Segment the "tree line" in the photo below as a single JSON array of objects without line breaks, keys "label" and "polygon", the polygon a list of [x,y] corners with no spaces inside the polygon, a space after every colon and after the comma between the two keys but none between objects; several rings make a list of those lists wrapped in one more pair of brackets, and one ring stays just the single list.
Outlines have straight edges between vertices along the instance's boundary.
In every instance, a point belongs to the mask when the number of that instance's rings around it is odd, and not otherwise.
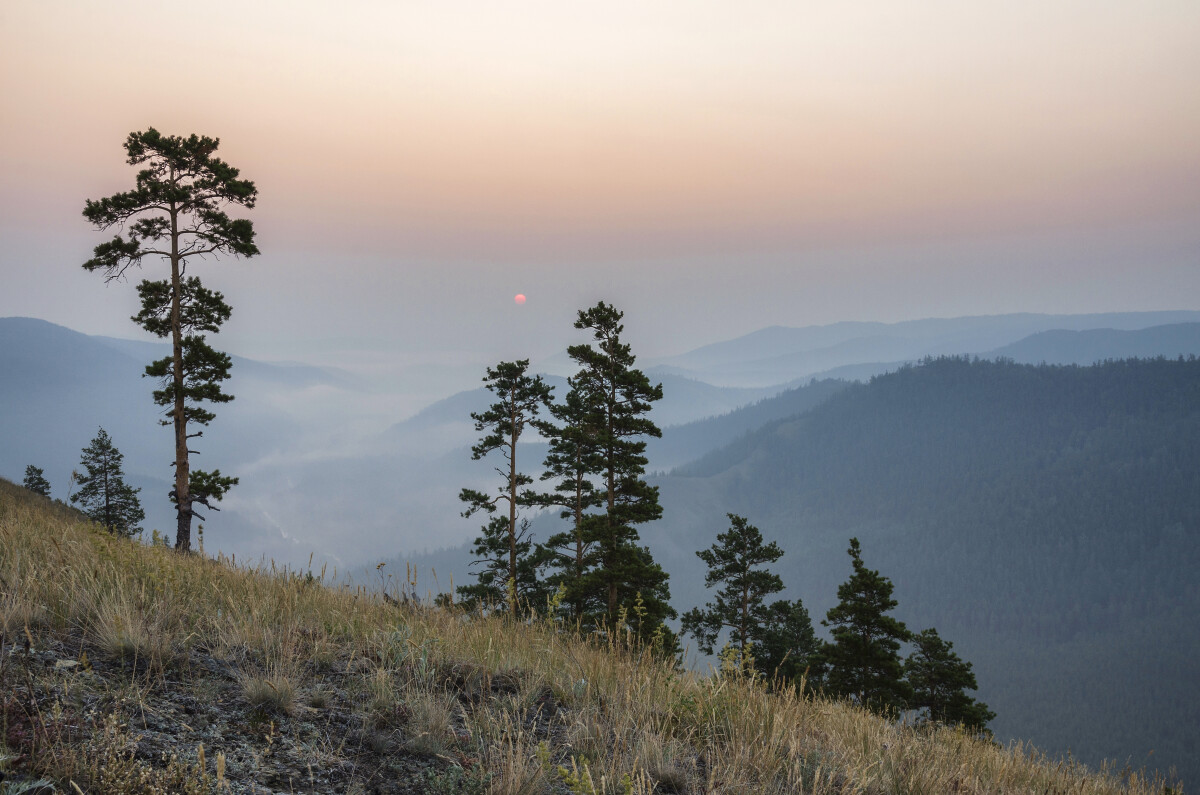
[{"label": "tree line", "polygon": [[[830,629],[831,641],[817,640],[808,612],[800,600],[767,602],[766,598],[784,589],[781,578],[765,567],[784,555],[775,542],[765,543],[761,532],[740,515],[728,514],[732,526],[709,548],[695,553],[707,564],[705,587],[721,586],[713,601],[684,615],[681,628],[696,639],[701,650],[712,655],[720,636],[727,631],[730,638],[720,653],[723,668],[759,676],[777,684],[800,682],[889,716],[915,710],[919,722],[961,724],[980,732],[996,715],[965,692],[978,689],[971,663],[963,661],[932,627],[915,634],[889,613],[897,606],[890,579],[864,565],[859,539],[850,539],[851,577],[837,589],[839,603],[829,610],[822,625]],[[914,646],[906,659],[899,657],[902,642]]]},{"label": "tree line", "polygon": [[[663,391],[636,368],[631,346],[621,340],[623,313],[603,302],[579,313],[574,327],[591,332],[593,343],[570,346],[567,354],[579,366],[561,403],[554,400],[553,387],[528,371],[529,359],[498,363],[482,380],[497,400],[484,411],[470,414],[482,438],[470,449],[476,461],[498,451],[500,484],[490,493],[466,487],[460,492],[467,518],[481,511],[490,517],[474,544],[478,581],[456,589],[464,608],[520,615],[540,611],[585,633],[624,634],[664,655],[679,654],[679,639],[665,621],[678,615],[669,603],[668,576],[640,541],[637,526],[662,516],[657,489],[644,480],[646,440],[662,434],[647,415]],[[707,564],[706,588],[720,587],[713,601],[682,616],[681,628],[707,654],[715,654],[720,638],[729,638],[719,652],[722,670],[758,676],[773,684],[803,683],[888,715],[915,710],[920,721],[961,724],[982,732],[995,714],[966,693],[977,688],[971,664],[962,660],[934,628],[915,633],[889,614],[896,606],[891,580],[865,566],[857,537],[849,543],[853,574],[838,590],[839,602],[821,623],[830,629],[831,641],[819,641],[802,600],[766,600],[784,588],[781,578],[766,568],[784,552],[742,516],[728,514],[732,526],[709,548],[695,553]],[[549,441],[538,482],[517,462],[520,438],[531,429]],[[531,535],[528,512],[556,507],[569,527],[538,544]],[[903,642],[913,644],[907,659],[899,655]]]},{"label": "tree line", "polygon": [[[657,489],[644,481],[646,437],[662,436],[647,414],[663,391],[634,366],[636,358],[623,338],[622,312],[602,301],[579,313],[574,327],[591,332],[593,343],[569,346],[567,355],[581,368],[568,381],[568,391],[561,403],[553,401],[553,388],[528,370],[529,359],[501,363],[487,370],[483,382],[497,399],[486,411],[471,413],[476,429],[484,434],[471,451],[476,460],[498,450],[500,485],[490,493],[464,487],[459,498],[466,504],[465,517],[482,511],[490,517],[473,546],[480,570],[475,583],[457,589],[467,607],[486,606],[516,614],[524,607],[553,604],[555,613],[585,630],[607,632],[622,626],[642,640],[673,650],[677,641],[664,620],[677,616],[669,601],[668,575],[639,541],[637,526],[661,516]],[[539,488],[517,460],[519,439],[533,429],[549,442]],[[528,510],[556,508],[571,527],[537,545],[529,535]]]}]

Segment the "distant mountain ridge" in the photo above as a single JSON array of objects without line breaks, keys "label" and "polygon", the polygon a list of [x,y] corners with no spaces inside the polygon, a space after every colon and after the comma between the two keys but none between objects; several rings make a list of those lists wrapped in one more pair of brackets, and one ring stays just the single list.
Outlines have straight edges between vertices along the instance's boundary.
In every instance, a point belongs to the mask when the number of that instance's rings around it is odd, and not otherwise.
[{"label": "distant mountain ridge", "polygon": [[1176,311],[1046,315],[1029,313],[915,320],[895,323],[843,322],[821,326],[795,327],[769,327],[735,339],[707,345],[679,355],[656,359],[651,364],[668,368],[672,372],[726,385],[759,386],[784,383],[800,378],[816,376],[834,368],[878,362],[896,362],[940,355],[982,354],[1009,345],[1033,334],[1053,330],[1080,331],[1094,329],[1135,330],[1170,324],[1200,322],[1200,311]]},{"label": "distant mountain ridge", "polygon": [[1009,358],[1020,363],[1076,364],[1086,365],[1112,359],[1151,358],[1162,356],[1168,358],[1200,354],[1200,322],[1170,324],[1135,330],[1093,329],[1080,331],[1056,330],[1041,332],[989,352],[989,357]]}]

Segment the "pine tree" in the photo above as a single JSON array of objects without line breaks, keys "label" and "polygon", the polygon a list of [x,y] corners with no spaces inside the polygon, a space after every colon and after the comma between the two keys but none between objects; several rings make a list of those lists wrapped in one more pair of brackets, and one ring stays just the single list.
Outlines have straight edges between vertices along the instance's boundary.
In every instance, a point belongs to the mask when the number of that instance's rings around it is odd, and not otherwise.
[{"label": "pine tree", "polygon": [[[484,412],[471,414],[476,430],[486,433],[472,449],[472,458],[478,460],[498,449],[501,453],[505,465],[494,469],[503,479],[503,485],[494,497],[473,489],[463,488],[459,498],[469,505],[463,515],[468,517],[479,511],[493,514],[501,501],[507,505],[507,517],[494,517],[483,529],[483,535],[476,540],[475,551],[487,565],[477,585],[458,589],[471,600],[493,601],[506,606],[511,614],[516,615],[521,601],[531,604],[541,602],[535,567],[529,559],[532,549],[525,522],[518,530],[518,512],[520,508],[538,504],[537,497],[524,488],[534,482],[531,477],[519,471],[517,460],[518,441],[528,427],[537,427],[539,411],[551,403],[553,389],[539,376],[529,376],[527,359],[514,362],[502,362],[486,371],[485,384],[499,399]],[[497,577],[497,571],[505,571],[504,577]]]},{"label": "pine tree", "polygon": [[696,553],[708,566],[705,578],[706,587],[723,584],[714,601],[688,612],[682,619],[682,631],[694,635],[702,652],[712,654],[722,631],[728,629],[744,666],[752,660],[754,668],[765,675],[790,679],[803,671],[815,649],[815,637],[807,611],[800,602],[777,601],[768,605],[765,598],[784,589],[780,577],[764,568],[785,554],[774,541],[764,545],[761,532],[743,517],[731,513],[727,515],[732,525],[710,548]]},{"label": "pine tree", "polygon": [[83,449],[80,463],[86,472],[77,478],[79,489],[70,498],[72,502],[80,503],[83,511],[92,520],[105,526],[109,532],[126,537],[132,536],[141,531],[140,523],[145,517],[137,496],[140,489],[131,488],[125,481],[122,466],[123,455],[116,449],[106,431],[100,427],[98,434],[87,447]]},{"label": "pine tree", "polygon": [[823,663],[821,657],[821,643],[816,636],[810,615],[799,598],[794,601],[782,600],[775,601],[766,608],[763,621],[755,638],[754,655],[755,667],[771,680],[786,683],[797,683],[804,676],[808,687],[814,689],[823,683]]},{"label": "pine tree", "polygon": [[541,480],[554,482],[554,490],[538,495],[539,504],[548,507],[560,507],[560,517],[571,522],[569,530],[552,535],[541,550],[545,568],[556,570],[546,580],[550,590],[564,589],[562,601],[574,622],[583,618],[587,601],[583,588],[583,577],[586,572],[591,544],[583,537],[583,523],[587,512],[601,504],[601,497],[592,480],[593,473],[598,469],[595,435],[588,425],[589,417],[586,405],[572,378],[568,378],[569,389],[562,403],[551,404],[550,412],[555,422],[544,421],[539,427],[549,444]]},{"label": "pine tree", "polygon": [[25,471],[23,485],[26,489],[42,496],[50,497],[50,485],[44,476],[44,470],[33,465],[28,465]]},{"label": "pine tree", "polygon": [[935,629],[927,629],[912,638],[915,648],[904,663],[905,675],[914,692],[909,707],[924,711],[923,719],[930,723],[961,724],[977,732],[986,732],[986,724],[995,718],[995,713],[989,710],[986,704],[977,701],[966,694],[965,690],[978,690],[971,663],[962,660],[953,650],[953,644],[940,638]]},{"label": "pine tree", "polygon": [[646,416],[653,402],[662,398],[662,385],[652,386],[645,374],[635,368],[631,346],[621,341],[623,313],[601,301],[595,307],[580,311],[574,327],[591,330],[596,347],[588,344],[570,346],[567,353],[581,368],[572,381],[580,400],[579,415],[595,449],[591,464],[596,477],[600,511],[585,515],[579,523],[580,543],[588,547],[586,554],[587,569],[579,581],[579,596],[586,612],[585,623],[615,628],[623,616],[635,616],[636,631],[644,640],[653,636],[668,637],[672,649],[675,641],[663,622],[676,614],[669,604],[668,574],[654,561],[648,549],[638,544],[639,534],[635,526],[661,517],[658,490],[644,481],[646,436],[661,437],[661,430]]},{"label": "pine tree", "polygon": [[149,256],[162,258],[169,266],[169,279],[141,282],[138,288],[143,310],[133,319],[155,335],[172,339],[172,355],[149,365],[145,375],[160,379],[161,387],[153,393],[156,403],[167,408],[162,424],[173,426],[175,439],[174,488],[169,494],[177,510],[176,549],[190,550],[192,517],[201,518],[195,505],[212,508],[238,480],[215,471],[191,470],[189,440],[201,436],[203,431],[189,432],[189,424],[207,425],[215,415],[196,404],[203,401],[218,403],[233,399],[219,385],[229,377],[230,357],[208,346],[204,333],[216,333],[232,312],[221,294],[204,288],[197,277],[187,275],[188,264],[215,254],[250,257],[259,254],[250,220],[230,218],[224,209],[231,205],[252,209],[258,194],[253,182],[237,178],[240,172],[214,156],[220,140],[192,135],[186,138],[163,135],[153,128],[130,134],[124,144],[129,165],[141,166],[133,190],[85,203],[84,217],[101,231],[116,227],[126,232],[96,246],[93,257],[82,265],[86,270],[103,272],[106,282],[123,278],[127,270]]},{"label": "pine tree", "polygon": [[894,587],[889,579],[864,566],[858,538],[851,538],[849,551],[854,573],[838,589],[839,604],[829,610],[823,625],[831,628],[832,642],[825,645],[822,656],[828,667],[826,685],[833,694],[851,698],[872,709],[885,713],[892,713],[905,708],[912,695],[911,689],[903,678],[903,668],[899,653],[900,644],[910,639],[910,633],[903,623],[888,615],[898,604],[892,597]]}]

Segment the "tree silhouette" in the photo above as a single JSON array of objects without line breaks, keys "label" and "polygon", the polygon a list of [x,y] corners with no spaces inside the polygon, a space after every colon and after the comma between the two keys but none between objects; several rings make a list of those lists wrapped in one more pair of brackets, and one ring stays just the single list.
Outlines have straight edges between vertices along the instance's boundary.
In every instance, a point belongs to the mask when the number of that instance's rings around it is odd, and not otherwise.
[{"label": "tree silhouette", "polygon": [[44,476],[44,470],[31,464],[26,467],[23,484],[24,488],[42,496],[50,497],[50,485]]},{"label": "tree silhouette", "polygon": [[657,489],[644,482],[646,436],[661,437],[661,430],[646,416],[653,401],[662,399],[662,385],[652,386],[644,373],[634,367],[635,359],[630,346],[621,340],[623,314],[603,301],[579,313],[574,327],[591,331],[595,345],[570,345],[568,355],[581,367],[572,382],[580,398],[579,418],[594,447],[590,464],[596,477],[600,512],[586,514],[579,524],[580,543],[588,547],[585,557],[587,570],[579,580],[579,594],[592,616],[591,623],[602,622],[614,628],[623,616],[636,616],[637,632],[644,638],[669,635],[663,619],[677,615],[669,603],[668,574],[654,561],[647,547],[639,545],[636,525],[661,517]]},{"label": "tree silhouette", "polygon": [[929,722],[964,725],[976,731],[985,731],[987,723],[995,718],[995,713],[989,710],[987,705],[968,696],[965,691],[978,689],[971,663],[962,660],[953,650],[953,644],[940,638],[935,629],[927,629],[912,638],[915,648],[904,663],[905,676],[913,689],[913,697],[910,703],[911,708],[925,710],[924,719]]},{"label": "tree silhouette", "polygon": [[87,447],[83,449],[80,462],[86,473],[77,477],[78,490],[70,498],[72,502],[79,503],[84,513],[94,521],[103,525],[113,534],[129,537],[141,531],[140,523],[145,517],[137,496],[140,489],[131,488],[125,481],[122,466],[123,455],[116,449],[106,431],[100,427],[98,434]]},{"label": "tree silhouette", "polygon": [[156,403],[167,408],[162,425],[173,425],[175,438],[174,487],[169,494],[177,509],[176,549],[190,550],[191,522],[197,504],[212,508],[238,480],[214,471],[191,470],[189,440],[202,435],[202,431],[189,432],[189,424],[207,425],[215,416],[199,402],[227,402],[233,397],[221,391],[220,383],[229,377],[230,357],[208,346],[204,333],[216,333],[232,312],[220,293],[204,288],[197,277],[187,275],[188,265],[212,255],[254,256],[259,253],[250,220],[231,218],[224,209],[232,205],[252,209],[258,193],[253,182],[239,178],[239,171],[214,156],[220,139],[196,136],[165,136],[153,128],[129,134],[124,145],[129,165],[141,166],[133,190],[86,202],[83,216],[100,231],[118,227],[118,235],[95,247],[93,257],[82,265],[86,270],[103,272],[106,282],[122,278],[131,266],[141,266],[144,257],[159,257],[169,265],[169,278],[158,281],[143,280],[138,287],[143,309],[133,319],[150,332],[171,339],[172,355],[148,365],[146,375],[159,379],[162,387],[153,393]]},{"label": "tree silhouette", "polygon": [[550,412],[555,422],[547,421],[540,426],[542,434],[548,439],[548,451],[541,480],[554,482],[554,490],[538,495],[539,504],[548,507],[559,507],[561,517],[570,521],[570,529],[551,536],[542,548],[545,567],[557,570],[547,577],[547,586],[553,590],[563,588],[563,600],[573,620],[581,620],[586,609],[587,600],[583,587],[583,577],[587,570],[591,542],[583,537],[583,524],[587,512],[601,504],[602,499],[592,479],[598,468],[598,456],[595,434],[588,424],[591,417],[586,404],[573,379],[568,377],[569,389],[562,402],[550,405]]},{"label": "tree silhouette", "polygon": [[743,517],[731,513],[727,515],[732,525],[710,548],[696,553],[709,567],[704,579],[707,587],[723,584],[713,600],[702,609],[696,608],[685,614],[682,620],[682,630],[696,637],[699,648],[707,654],[712,654],[721,632],[727,628],[745,666],[752,660],[755,669],[769,676],[779,675],[789,679],[799,672],[816,649],[815,637],[807,611],[800,602],[777,601],[768,605],[765,598],[784,589],[780,577],[766,569],[766,565],[777,561],[784,553],[774,541],[764,545],[761,532]]},{"label": "tree silhouette", "polygon": [[[528,359],[512,362],[502,362],[486,371],[485,384],[498,398],[484,413],[472,413],[476,430],[486,433],[472,448],[472,458],[477,460],[494,451],[500,451],[505,465],[494,469],[503,479],[503,485],[494,496],[468,488],[461,489],[460,497],[468,506],[463,515],[468,517],[481,510],[492,515],[500,502],[506,503],[508,516],[493,518],[483,529],[483,535],[476,540],[476,553],[487,566],[477,585],[458,589],[469,598],[506,604],[510,613],[516,615],[520,601],[533,599],[538,586],[535,566],[528,561],[532,542],[527,536],[527,522],[518,529],[518,508],[537,504],[537,498],[524,488],[534,482],[531,477],[519,471],[517,461],[517,444],[527,427],[537,427],[539,411],[551,402],[552,388],[539,377],[527,374]],[[497,570],[506,570],[507,577],[498,577]]]},{"label": "tree silhouette", "polygon": [[860,544],[857,538],[851,538],[849,551],[854,573],[838,589],[839,604],[829,610],[823,625],[831,628],[832,642],[825,645],[822,655],[829,668],[827,686],[832,693],[854,699],[864,706],[887,713],[904,709],[911,698],[911,689],[903,678],[903,667],[899,653],[900,643],[910,639],[910,633],[903,623],[888,615],[898,604],[892,597],[893,583],[877,571],[866,568],[862,561]]}]

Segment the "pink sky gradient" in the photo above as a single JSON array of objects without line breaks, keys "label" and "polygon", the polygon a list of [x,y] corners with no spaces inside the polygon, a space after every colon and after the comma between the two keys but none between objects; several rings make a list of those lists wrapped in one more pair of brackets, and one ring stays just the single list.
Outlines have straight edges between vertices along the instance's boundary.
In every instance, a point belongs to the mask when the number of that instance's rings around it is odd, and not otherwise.
[{"label": "pink sky gradient", "polygon": [[[924,1],[909,3],[390,2],[206,4],[9,2],[0,7],[0,174],[0,315],[33,314],[90,331],[132,336],[132,288],[104,287],[78,267],[99,239],[79,216],[84,200],[124,189],[133,182],[119,145],[134,128],[220,136],[223,156],[259,184],[260,259],[207,266],[237,311],[227,337],[251,355],[298,355],[284,343],[320,338],[389,339],[410,350],[470,350],[516,356],[560,327],[566,339],[574,310],[600,296],[619,303],[648,346],[661,352],[681,350],[767,325],[1015,311],[1200,308],[1200,3],[1015,2],[982,4]],[[509,297],[532,284],[539,295],[515,327]]]}]

